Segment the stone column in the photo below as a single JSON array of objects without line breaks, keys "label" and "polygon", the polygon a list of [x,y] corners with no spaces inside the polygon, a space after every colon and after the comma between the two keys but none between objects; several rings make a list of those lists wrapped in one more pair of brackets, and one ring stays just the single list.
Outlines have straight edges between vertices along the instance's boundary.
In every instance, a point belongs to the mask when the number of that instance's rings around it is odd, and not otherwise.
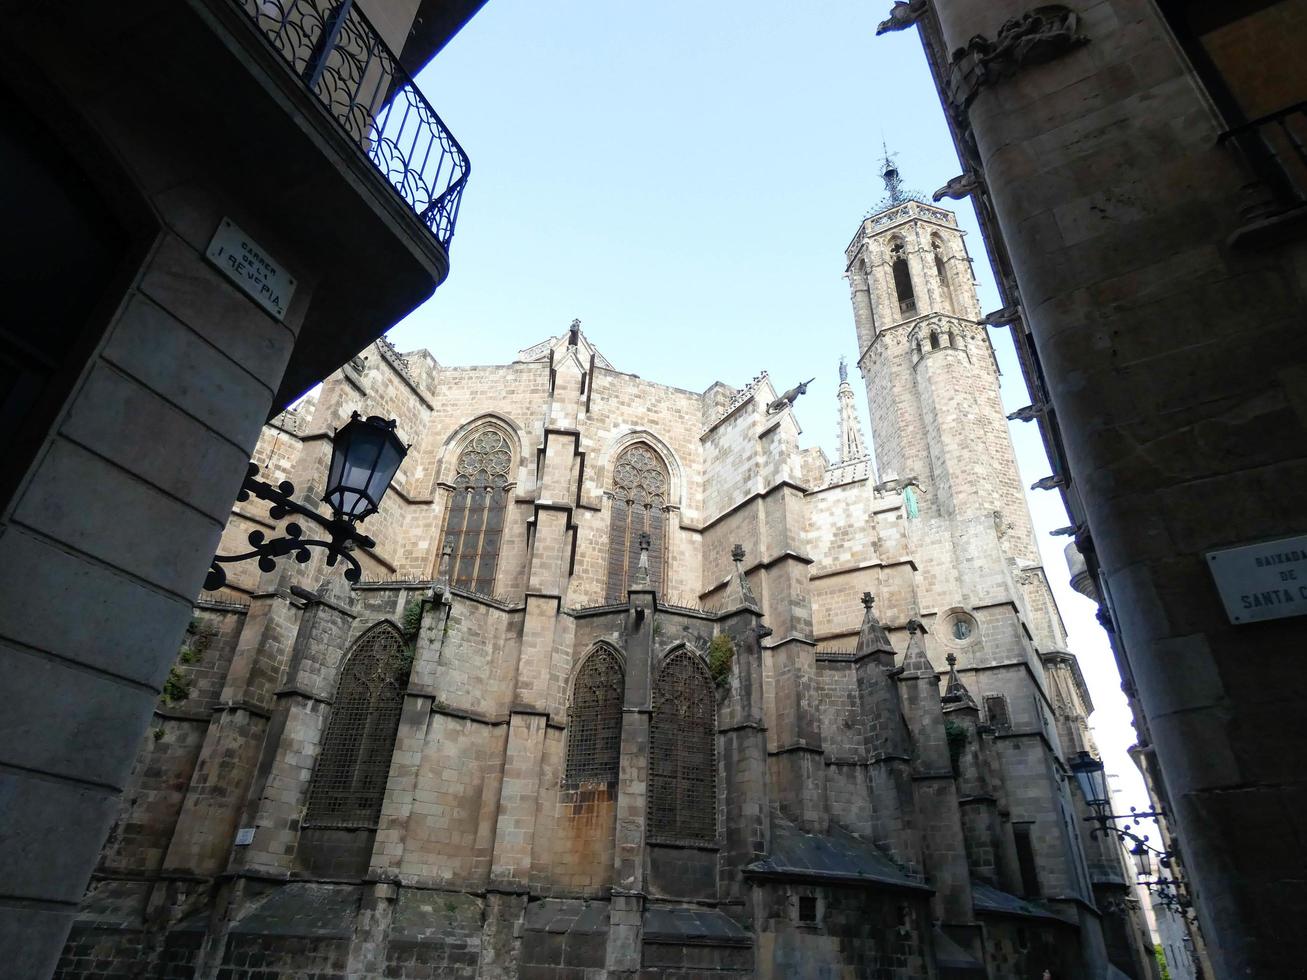
[{"label": "stone column", "polygon": [[723,602],[725,615],[719,626],[719,635],[729,639],[734,649],[726,698],[719,710],[719,745],[722,762],[721,769],[725,776],[724,849],[719,867],[722,871],[719,893],[722,902],[743,904],[748,896],[739,870],[769,853],[771,799],[763,705],[762,664],[762,642],[772,631],[762,623],[762,615],[740,568],[744,550],[736,545],[736,570]]},{"label": "stone column", "polygon": [[653,629],[657,597],[649,585],[649,535],[640,535],[641,554],[634,587],[628,591],[625,687],[622,721],[622,736],[617,789],[614,868],[605,966],[610,977],[635,977],[641,966],[645,885],[645,851],[653,660]]}]

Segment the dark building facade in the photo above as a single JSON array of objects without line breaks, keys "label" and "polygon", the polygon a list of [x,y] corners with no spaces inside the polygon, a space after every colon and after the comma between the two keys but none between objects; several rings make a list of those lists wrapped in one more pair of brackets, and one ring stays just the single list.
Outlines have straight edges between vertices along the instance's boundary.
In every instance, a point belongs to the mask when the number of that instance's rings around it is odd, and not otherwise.
[{"label": "dark building facade", "polygon": [[965,170],[936,196],[973,196],[1004,300],[988,322],[1012,325],[1033,402],[1020,416],[1038,421],[1055,470],[1043,485],[1062,492],[1085,565],[1081,589],[1099,601],[1135,711],[1141,765],[1168,818],[1168,835],[1219,977],[1298,975],[1301,959],[1284,928],[1307,908],[1307,869],[1301,848],[1283,846],[1303,835],[1307,785],[1302,767],[1304,735],[1284,720],[1296,716],[1305,674],[1283,658],[1307,636],[1306,548],[1307,405],[1302,397],[1307,361],[1301,341],[1307,321],[1307,117],[1304,113],[1307,8],[1296,2],[1231,3],[1130,0],[1034,7],[1008,0],[915,0],[895,5],[881,31],[918,26]]},{"label": "dark building facade", "polygon": [[468,170],[467,158],[410,77],[479,6],[474,2],[275,0],[171,0],[135,3],[0,3],[0,157],[3,161],[5,315],[0,326],[5,450],[0,483],[0,634],[5,662],[0,688],[0,961],[6,976],[43,977],[52,971],[131,768],[134,747],[147,725],[261,428],[268,417],[425,299],[449,272],[448,251]]}]

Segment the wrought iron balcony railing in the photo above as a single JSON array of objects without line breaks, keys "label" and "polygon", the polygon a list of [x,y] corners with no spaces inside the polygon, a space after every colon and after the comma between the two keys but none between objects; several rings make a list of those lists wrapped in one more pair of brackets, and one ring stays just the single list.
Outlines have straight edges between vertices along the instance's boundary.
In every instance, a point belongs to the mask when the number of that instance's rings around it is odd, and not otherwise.
[{"label": "wrought iron balcony railing", "polygon": [[1272,210],[1286,210],[1307,206],[1307,102],[1301,102],[1246,123],[1221,134],[1218,141],[1222,144],[1232,144],[1239,149],[1270,198],[1266,203]]},{"label": "wrought iron balcony railing", "polygon": [[448,250],[470,166],[466,154],[371,23],[352,0],[233,0],[353,141]]}]

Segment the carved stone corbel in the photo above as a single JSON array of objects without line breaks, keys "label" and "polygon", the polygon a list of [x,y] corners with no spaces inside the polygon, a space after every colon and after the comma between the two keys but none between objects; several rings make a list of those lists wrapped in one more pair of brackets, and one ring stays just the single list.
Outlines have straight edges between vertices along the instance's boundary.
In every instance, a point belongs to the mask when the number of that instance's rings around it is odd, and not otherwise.
[{"label": "carved stone corbel", "polygon": [[982,88],[1011,76],[1024,67],[1054,60],[1088,41],[1088,37],[1078,33],[1078,13],[1063,5],[1044,5],[1032,9],[1021,16],[1009,19],[999,29],[993,41],[979,34],[953,52],[946,87],[949,102],[955,109],[966,109]]}]

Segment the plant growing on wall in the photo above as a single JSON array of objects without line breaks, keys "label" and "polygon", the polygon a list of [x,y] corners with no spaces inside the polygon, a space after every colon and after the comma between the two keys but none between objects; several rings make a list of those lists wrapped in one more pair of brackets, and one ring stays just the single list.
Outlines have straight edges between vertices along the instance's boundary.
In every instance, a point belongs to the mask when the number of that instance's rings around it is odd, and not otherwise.
[{"label": "plant growing on wall", "polygon": [[194,665],[201,661],[204,652],[218,631],[197,616],[190,621],[177,657],[177,663],[172,666],[164,683],[161,695],[163,701],[170,705],[186,700],[190,696],[191,688],[187,677],[179,665]]},{"label": "plant growing on wall", "polygon": [[709,645],[708,656],[709,669],[715,685],[720,689],[725,687],[729,682],[730,671],[735,655],[735,648],[732,639],[726,634],[715,635]]},{"label": "plant growing on wall", "polygon": [[951,767],[955,776],[960,774],[961,755],[968,738],[968,733],[966,727],[950,719],[945,719],[945,732],[950,758]]}]

